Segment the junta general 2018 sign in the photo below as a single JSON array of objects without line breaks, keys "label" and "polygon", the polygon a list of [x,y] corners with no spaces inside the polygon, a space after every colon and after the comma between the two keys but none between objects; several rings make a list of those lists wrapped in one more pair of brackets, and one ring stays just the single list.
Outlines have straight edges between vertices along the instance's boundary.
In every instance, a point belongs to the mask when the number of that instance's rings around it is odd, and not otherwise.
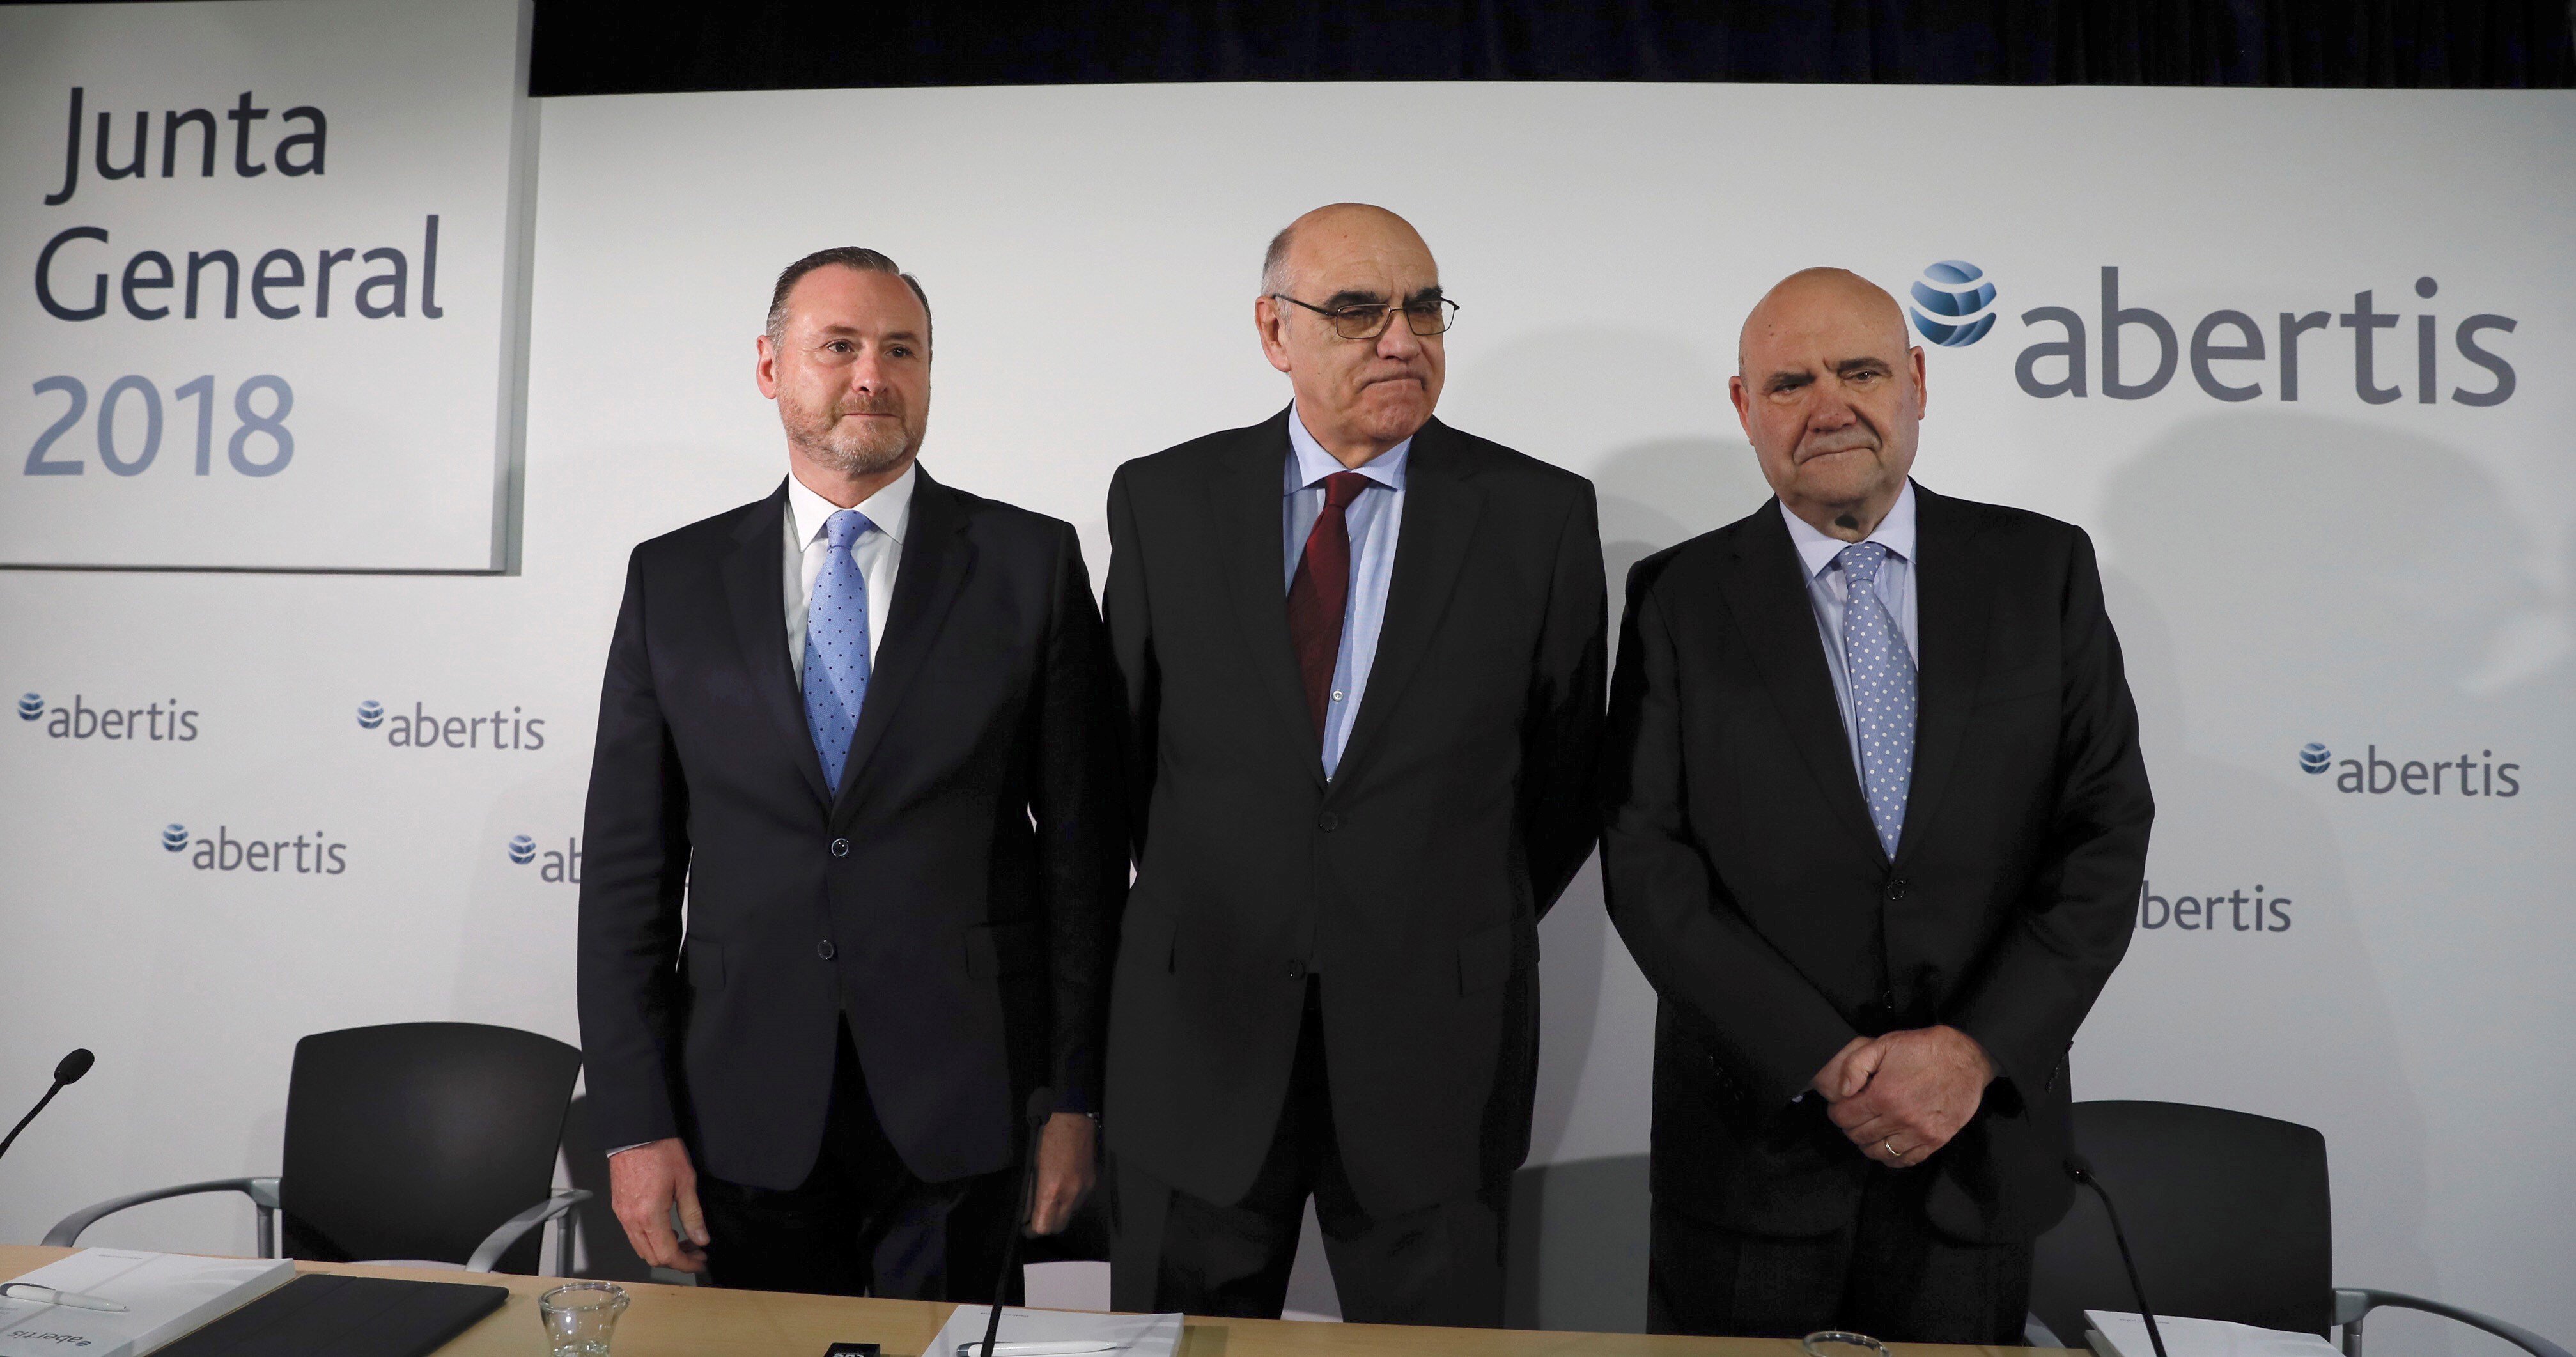
[{"label": "junta general 2018 sign", "polygon": [[0,290],[0,565],[44,567],[485,572],[508,568],[521,383],[526,6],[519,0],[413,5],[234,0],[230,3],[42,6],[0,10],[0,235],[12,260]]}]

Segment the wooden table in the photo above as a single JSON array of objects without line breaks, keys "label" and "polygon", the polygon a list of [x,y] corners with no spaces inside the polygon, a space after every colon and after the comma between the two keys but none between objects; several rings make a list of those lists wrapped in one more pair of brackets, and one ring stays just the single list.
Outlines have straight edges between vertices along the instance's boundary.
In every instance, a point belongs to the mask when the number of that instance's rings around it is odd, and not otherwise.
[{"label": "wooden table", "polygon": [[[632,1298],[613,1339],[615,1357],[818,1357],[835,1341],[879,1342],[888,1357],[918,1357],[949,1315],[949,1304],[621,1283]],[[1693,1338],[1519,1330],[1479,1330],[1283,1321],[1193,1318],[1187,1323],[1180,1357],[1382,1357],[1394,1353],[1473,1357],[1804,1357],[1794,1341]],[[467,1278],[457,1272],[300,1262],[298,1270],[451,1282],[463,1280],[509,1287],[510,1301],[441,1351],[440,1357],[545,1357],[548,1351],[536,1315],[536,1296],[562,1280],[497,1274]],[[0,1244],[0,1280],[14,1278],[73,1250]],[[1893,1344],[1897,1357],[2031,1356],[2029,1349]]]}]

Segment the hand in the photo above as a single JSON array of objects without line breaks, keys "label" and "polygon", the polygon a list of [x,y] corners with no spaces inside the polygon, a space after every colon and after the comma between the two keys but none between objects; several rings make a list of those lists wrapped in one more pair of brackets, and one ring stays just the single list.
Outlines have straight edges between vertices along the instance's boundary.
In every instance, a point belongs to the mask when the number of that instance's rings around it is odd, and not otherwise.
[{"label": "hand", "polygon": [[1870,1038],[1855,1036],[1821,1069],[1811,1082],[1811,1087],[1830,1102],[1839,1102],[1859,1091],[1868,1081],[1868,1072],[1854,1070],[1852,1064],[1854,1054],[1874,1044]]},{"label": "hand", "polygon": [[[695,1188],[695,1175],[683,1142],[671,1137],[617,1152],[609,1157],[611,1206],[635,1253],[650,1265],[688,1273],[703,1272],[708,1235]],[[673,1234],[670,1217],[676,1203],[685,1237]]]},{"label": "hand", "polygon": [[1037,1152],[1037,1178],[1028,1234],[1051,1235],[1063,1230],[1096,1182],[1096,1124],[1088,1115],[1060,1112],[1053,1115],[1041,1131]]},{"label": "hand", "polygon": [[1950,1026],[1892,1032],[1836,1058],[1844,1067],[1845,1083],[1856,1091],[1831,1106],[1829,1116],[1871,1160],[1895,1167],[1916,1166],[1945,1146],[1974,1115],[1995,1072],[1989,1057],[1973,1038]]}]

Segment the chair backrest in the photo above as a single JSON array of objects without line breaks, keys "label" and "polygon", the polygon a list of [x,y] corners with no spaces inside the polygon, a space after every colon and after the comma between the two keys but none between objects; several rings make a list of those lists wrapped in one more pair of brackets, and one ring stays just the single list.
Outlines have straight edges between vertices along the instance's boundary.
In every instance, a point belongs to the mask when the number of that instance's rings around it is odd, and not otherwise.
[{"label": "chair backrest", "polygon": [[[2158,1312],[2324,1334],[2333,1322],[2330,1198],[2323,1136],[2306,1126],[2224,1109],[2149,1101],[2096,1101],[2073,1105],[2074,1142],[2118,1205],[2148,1298]],[[2031,1308],[2066,1344],[2082,1345],[2085,1309],[2134,1311],[2137,1307],[2101,1202],[2090,1190],[2079,1188],[2071,1214],[2037,1242]]]},{"label": "chair backrest", "polygon": [[[581,1059],[579,1049],[547,1037],[510,1028],[464,1023],[413,1023],[349,1029],[307,1036],[298,1042],[291,1075],[279,1188],[287,1256],[330,1261],[394,1258],[463,1262],[495,1227],[549,1195],[566,1112]],[[504,1271],[533,1272],[540,1232],[531,1232],[499,1264]]]}]

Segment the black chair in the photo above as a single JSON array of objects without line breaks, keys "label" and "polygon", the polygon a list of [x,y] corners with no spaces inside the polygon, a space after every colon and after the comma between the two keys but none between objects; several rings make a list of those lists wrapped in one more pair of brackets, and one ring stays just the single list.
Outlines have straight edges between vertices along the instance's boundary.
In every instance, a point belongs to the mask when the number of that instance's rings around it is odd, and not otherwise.
[{"label": "black chair", "polygon": [[[2340,1324],[2344,1353],[2360,1357],[2364,1316],[2381,1305],[2428,1311],[2489,1332],[2539,1357],[2570,1357],[2566,1350],[2518,1326],[2431,1300],[2380,1290],[2335,1287],[2332,1283],[2330,1198],[2324,1138],[2309,1127],[2226,1109],[2151,1101],[2095,1101],[2074,1105],[2074,1143],[2118,1205],[2147,1297],[2159,1312],[2320,1335]],[[2080,1188],[2070,1215],[2037,1243],[2032,1294],[2033,1318],[2060,1341],[2082,1342],[2085,1309],[2131,1312],[2137,1307],[2104,1208],[2096,1195]]]},{"label": "black chair", "polygon": [[321,1261],[400,1260],[460,1264],[468,1271],[533,1273],[539,1261],[538,1226],[555,1221],[559,1267],[569,1267],[571,1207],[591,1197],[587,1190],[550,1193],[558,1146],[581,1057],[579,1049],[544,1036],[502,1027],[461,1023],[410,1023],[319,1033],[298,1041],[290,1078],[281,1175],[215,1180],[148,1191],[95,1204],[64,1218],[43,1239],[48,1246],[71,1246],[91,1223],[140,1203],[205,1192],[239,1191],[257,1207],[259,1255],[280,1257],[277,1215],[284,1214],[283,1256]]}]

